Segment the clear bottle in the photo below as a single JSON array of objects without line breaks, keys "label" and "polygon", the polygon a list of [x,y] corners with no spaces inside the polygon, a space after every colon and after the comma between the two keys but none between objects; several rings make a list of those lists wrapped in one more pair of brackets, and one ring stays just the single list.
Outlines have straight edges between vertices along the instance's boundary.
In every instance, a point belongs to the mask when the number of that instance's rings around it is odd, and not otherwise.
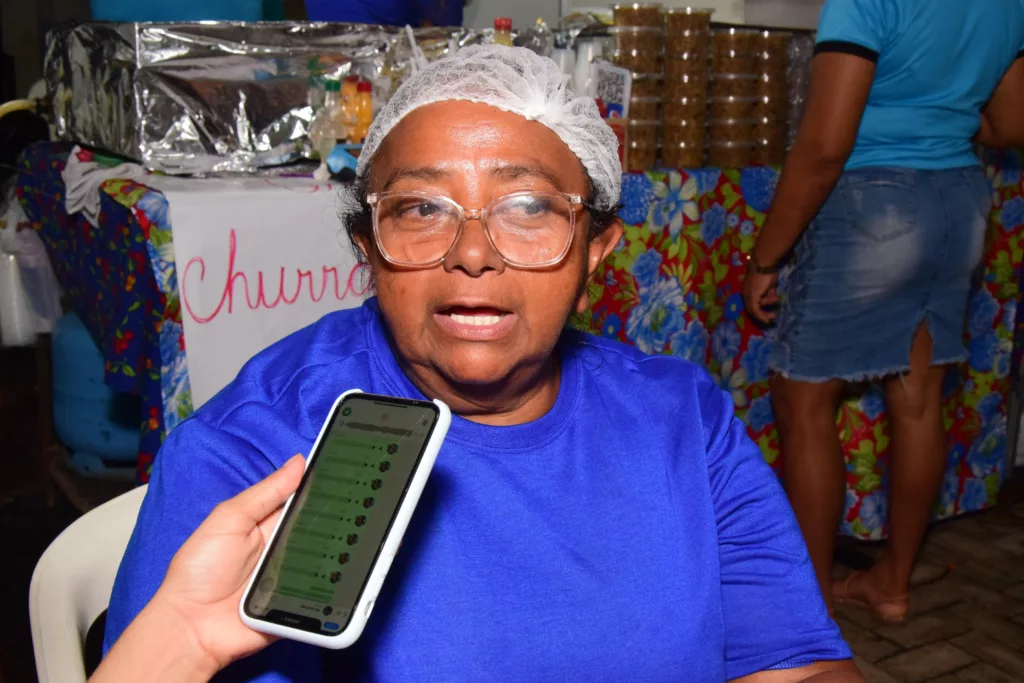
[{"label": "clear bottle", "polygon": [[500,17],[494,20],[494,42],[497,44],[512,47],[513,41],[511,33],[512,25],[512,21],[510,18]]},{"label": "clear bottle", "polygon": [[346,137],[346,131],[344,125],[341,108],[341,83],[335,79],[326,79],[324,84],[325,90],[325,96],[324,105],[317,114],[310,128],[310,140],[323,165],[339,140],[343,141]]},{"label": "clear bottle", "polygon": [[372,96],[372,84],[367,81],[359,81],[357,88],[357,94],[355,107],[356,115],[356,121],[355,134],[353,142],[362,143],[365,139],[373,119]]}]

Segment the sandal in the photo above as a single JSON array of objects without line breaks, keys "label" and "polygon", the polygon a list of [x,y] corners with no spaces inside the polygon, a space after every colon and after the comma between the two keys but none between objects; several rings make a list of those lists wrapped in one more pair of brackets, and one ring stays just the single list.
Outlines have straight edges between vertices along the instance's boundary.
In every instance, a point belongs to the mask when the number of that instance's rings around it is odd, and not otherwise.
[{"label": "sandal", "polygon": [[863,599],[851,597],[850,589],[851,581],[866,574],[862,571],[854,571],[840,583],[833,583],[833,602],[840,605],[846,605],[856,607],[866,611],[882,621],[889,623],[900,623],[906,621],[909,607],[909,599],[907,595],[895,596],[876,602],[872,602]]}]

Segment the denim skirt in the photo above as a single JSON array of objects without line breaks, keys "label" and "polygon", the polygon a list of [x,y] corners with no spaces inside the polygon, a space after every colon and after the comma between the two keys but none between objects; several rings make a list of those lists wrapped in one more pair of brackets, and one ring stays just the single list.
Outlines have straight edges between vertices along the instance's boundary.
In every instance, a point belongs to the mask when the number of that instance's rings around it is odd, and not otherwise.
[{"label": "denim skirt", "polygon": [[965,315],[972,282],[982,257],[992,197],[989,183],[980,166],[943,170],[918,170],[899,168],[866,168],[845,172],[823,207],[799,241],[780,276],[781,303],[773,336],[775,341],[771,364],[776,372],[796,380],[819,382],[835,378],[859,381],[908,371],[912,339],[923,322],[933,341],[932,364],[937,365],[959,362],[968,357],[964,342]]}]

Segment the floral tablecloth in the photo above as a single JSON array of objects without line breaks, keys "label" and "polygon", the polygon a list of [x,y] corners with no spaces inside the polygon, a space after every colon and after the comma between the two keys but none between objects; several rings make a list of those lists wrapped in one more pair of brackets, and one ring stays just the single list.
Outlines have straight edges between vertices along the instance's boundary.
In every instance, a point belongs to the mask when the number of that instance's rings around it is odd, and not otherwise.
[{"label": "floral tablecloth", "polygon": [[82,214],[69,215],[65,210],[64,186],[61,175],[72,147],[64,143],[40,143],[27,150],[21,161],[16,191],[26,215],[43,240],[60,283],[76,311],[99,344],[105,360],[105,380],[111,388],[142,397],[138,470],[140,482],[148,481],[149,469],[166,433],[191,412],[191,406],[167,204],[161,193],[129,180],[108,180],[103,186],[99,227],[92,226]]},{"label": "floral tablecloth", "polygon": [[[771,201],[777,175],[774,169],[755,167],[738,170],[630,174],[623,177],[625,236],[591,288],[592,315],[576,322],[598,333],[634,344],[647,353],[673,353],[706,365],[731,396],[770,465],[781,471],[778,441],[767,383],[771,344],[744,312],[741,295],[743,255],[749,251]],[[71,147],[49,142],[27,152],[18,184],[19,198],[50,252],[58,277],[105,353],[108,384],[117,389],[141,394],[144,400],[139,476],[144,482],[163,436],[191,412],[191,406],[167,204],[162,194],[128,180],[106,182],[99,229],[64,211],[60,173]],[[1024,258],[1024,190],[1019,153],[1005,153],[985,158],[996,193],[982,285],[972,296],[968,329],[969,364],[950,372],[945,389],[945,420],[949,436],[949,464],[935,516],[943,517],[991,506],[1005,475],[1008,394],[1020,266]],[[882,397],[878,387],[869,385],[843,405],[837,420],[847,458],[847,506],[842,532],[865,539],[883,538],[886,513],[885,465],[889,441]]]},{"label": "floral tablecloth", "polygon": [[[596,333],[634,344],[647,353],[673,353],[705,365],[732,396],[738,412],[770,464],[781,472],[782,465],[767,379],[772,344],[745,313],[741,293],[745,261],[773,196],[777,172],[771,168],[753,167],[740,170],[703,169],[690,172],[632,174],[624,177],[622,217],[627,224],[624,237],[591,288],[592,314],[586,325]],[[995,194],[985,256],[983,277],[970,302],[966,339],[970,362],[949,372],[944,389],[944,419],[948,434],[948,470],[934,514],[940,518],[991,506],[1006,474],[1007,401],[1024,238],[1024,193],[1019,152],[988,155],[986,166]],[[889,450],[889,438],[882,394],[878,385],[868,384],[843,404],[837,419],[847,463],[847,504],[841,532],[866,540],[884,537],[887,502],[885,468]]]}]

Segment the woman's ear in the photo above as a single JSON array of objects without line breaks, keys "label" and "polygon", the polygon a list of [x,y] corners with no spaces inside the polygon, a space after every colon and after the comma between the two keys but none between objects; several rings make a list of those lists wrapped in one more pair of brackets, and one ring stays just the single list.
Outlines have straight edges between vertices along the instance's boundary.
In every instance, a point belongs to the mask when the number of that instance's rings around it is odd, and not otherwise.
[{"label": "woman's ear", "polygon": [[602,233],[590,240],[588,247],[588,278],[593,276],[602,262],[608,258],[618,244],[623,234],[623,224],[620,218],[615,217],[610,224]]},{"label": "woman's ear", "polygon": [[362,260],[366,263],[371,263],[372,241],[371,237],[366,234],[359,233],[359,234],[354,235],[354,240],[359,250]]},{"label": "woman's ear", "polygon": [[596,273],[602,262],[608,258],[619,242],[623,232],[623,224],[617,216],[602,233],[590,240],[588,244],[587,265],[587,270],[575,308],[577,313],[581,314],[586,312],[590,306],[588,284]]}]

